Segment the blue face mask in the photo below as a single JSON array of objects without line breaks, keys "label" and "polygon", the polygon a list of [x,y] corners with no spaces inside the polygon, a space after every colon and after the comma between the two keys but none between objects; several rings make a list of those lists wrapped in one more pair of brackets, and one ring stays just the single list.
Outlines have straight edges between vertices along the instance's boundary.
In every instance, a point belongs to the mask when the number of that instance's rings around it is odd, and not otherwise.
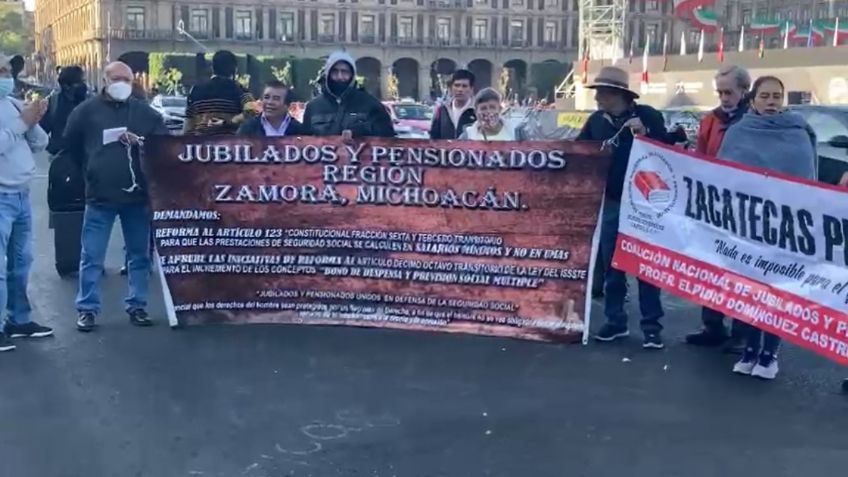
[{"label": "blue face mask", "polygon": [[0,78],[0,98],[4,98],[10,95],[14,90],[14,79],[10,78]]}]

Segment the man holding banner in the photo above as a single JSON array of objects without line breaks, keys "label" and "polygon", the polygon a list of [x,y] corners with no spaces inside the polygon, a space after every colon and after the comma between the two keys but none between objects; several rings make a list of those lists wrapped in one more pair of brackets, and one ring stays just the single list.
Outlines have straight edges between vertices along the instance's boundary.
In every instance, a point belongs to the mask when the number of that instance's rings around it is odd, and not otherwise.
[{"label": "man holding banner", "polygon": [[[635,104],[639,95],[630,89],[628,75],[625,71],[615,67],[604,67],[595,78],[595,82],[587,87],[596,90],[595,98],[599,109],[589,117],[577,140],[603,141],[613,149],[611,166],[609,170],[601,223],[600,255],[605,271],[605,314],[608,320],[595,337],[598,341],[609,342],[629,335],[628,320],[624,307],[627,290],[625,273],[610,267],[612,260],[618,229],[621,195],[634,135],[640,134],[663,141],[667,140],[668,136],[662,114],[650,106]],[[660,320],[663,314],[659,288],[639,280],[640,309],[642,313],[641,327],[644,335],[643,347],[647,349],[662,349],[664,345],[661,335],[662,327]]]}]

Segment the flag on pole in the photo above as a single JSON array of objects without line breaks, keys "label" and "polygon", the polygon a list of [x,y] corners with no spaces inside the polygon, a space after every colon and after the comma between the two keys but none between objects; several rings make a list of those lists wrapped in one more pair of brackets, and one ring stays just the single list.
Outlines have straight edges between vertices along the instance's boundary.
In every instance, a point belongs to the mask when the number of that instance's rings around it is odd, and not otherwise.
[{"label": "flag on pole", "polygon": [[785,25],[784,35],[783,48],[784,49],[788,49],[789,39],[789,29],[790,31],[789,21],[787,21]]},{"label": "flag on pole", "polygon": [[633,61],[634,51],[634,45],[635,39],[631,38],[630,46],[629,51],[629,59],[628,61],[631,65]]},{"label": "flag on pole", "polygon": [[663,37],[663,71],[665,71],[667,67],[668,59],[668,33],[666,32]]},{"label": "flag on pole", "polygon": [[807,40],[806,47],[809,48],[813,46],[813,22],[812,17],[809,21],[809,27]]},{"label": "flag on pole", "polygon": [[839,42],[838,40],[839,38],[839,17],[835,17],[835,23],[833,37],[833,45],[834,47],[838,46]]},{"label": "flag on pole", "polygon": [[111,12],[107,10],[107,35],[106,56],[105,60],[106,64],[111,63],[111,41],[112,31]]},{"label": "flag on pole", "polygon": [[648,85],[649,81],[648,64],[648,60],[650,53],[650,35],[646,35],[645,47],[644,48],[642,62],[642,82]]},{"label": "flag on pole", "polygon": [[743,52],[744,50],[745,34],[745,28],[743,24],[740,31],[740,35],[738,49],[739,52]]},{"label": "flag on pole", "polygon": [[701,62],[703,61],[704,53],[704,31],[702,28],[700,32],[699,42],[698,57],[698,61]]},{"label": "flag on pole", "polygon": [[680,56],[686,56],[687,52],[686,38],[685,31],[681,31],[680,52]]},{"label": "flag on pole", "polygon": [[588,41],[584,48],[582,60],[582,83],[587,85],[588,81],[589,54]]},{"label": "flag on pole", "polygon": [[721,64],[724,60],[724,31],[723,26],[720,30],[720,35],[718,47],[718,51],[717,56],[718,56],[718,60]]},{"label": "flag on pole", "polygon": [[760,35],[758,54],[759,59],[764,57],[765,44],[763,35]]}]

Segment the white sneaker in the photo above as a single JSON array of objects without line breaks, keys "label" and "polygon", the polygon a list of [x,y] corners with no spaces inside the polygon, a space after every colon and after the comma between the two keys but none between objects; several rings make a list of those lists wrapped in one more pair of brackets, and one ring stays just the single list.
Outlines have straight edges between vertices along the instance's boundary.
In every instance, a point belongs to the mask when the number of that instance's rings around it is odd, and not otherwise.
[{"label": "white sneaker", "polygon": [[757,355],[755,350],[750,349],[746,349],[743,354],[739,361],[734,365],[733,370],[734,373],[746,375],[751,375],[754,369],[757,364]]},{"label": "white sneaker", "polygon": [[777,356],[765,353],[763,353],[760,357],[756,365],[750,374],[755,377],[767,380],[771,380],[775,379],[779,371]]}]

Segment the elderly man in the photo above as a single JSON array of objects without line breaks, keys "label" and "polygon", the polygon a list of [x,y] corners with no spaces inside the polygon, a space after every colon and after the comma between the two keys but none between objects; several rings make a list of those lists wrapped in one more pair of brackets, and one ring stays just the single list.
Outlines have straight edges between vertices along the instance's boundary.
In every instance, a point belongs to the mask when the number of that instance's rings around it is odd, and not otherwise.
[{"label": "elderly man", "polygon": [[7,320],[0,334],[0,351],[10,351],[16,348],[9,338],[26,337],[43,337],[52,335],[53,330],[39,325],[30,319],[31,309],[27,294],[28,280],[33,257],[32,252],[32,217],[29,185],[35,173],[35,163],[33,154],[45,150],[49,137],[37,124],[47,110],[47,102],[43,100],[25,105],[12,98],[15,87],[11,62],[11,57],[0,52],[0,257],[0,314],[7,312]]},{"label": "elderly man", "polygon": [[[728,65],[720,69],[715,77],[716,91],[721,104],[707,114],[701,122],[698,133],[696,151],[711,156],[716,156],[721,146],[725,133],[729,127],[739,121],[748,111],[748,94],[751,84],[751,77],[746,69],[734,65]],[[727,343],[726,351],[736,353],[741,352],[744,347],[743,340],[734,323],[730,334],[723,323],[724,315],[720,312],[704,307],[702,311],[703,328],[686,336],[686,343],[698,346],[716,347]]]},{"label": "elderly man", "polygon": [[[636,104],[639,94],[629,88],[628,72],[615,67],[603,67],[589,88],[594,89],[598,110],[589,116],[577,140],[604,141],[617,137],[612,152],[612,163],[609,170],[601,223],[600,255],[605,273],[604,291],[606,323],[594,337],[598,341],[609,342],[629,335],[628,319],[624,308],[627,291],[626,277],[624,273],[611,267],[618,231],[620,205],[629,157],[635,135],[642,135],[665,142],[670,142],[662,114],[650,106]],[[660,321],[663,313],[659,288],[639,280],[639,298],[642,315],[641,326],[644,335],[643,344],[644,349],[662,349],[664,345],[661,334],[662,328]]]},{"label": "elderly man", "polygon": [[307,131],[300,122],[289,114],[289,89],[282,82],[275,80],[266,82],[261,100],[262,112],[259,116],[246,120],[238,130],[238,135],[253,137],[279,137],[308,135]]},{"label": "elderly man", "polygon": [[74,110],[68,120],[63,141],[83,166],[86,179],[86,207],[83,223],[79,287],[76,303],[79,314],[77,325],[79,331],[88,332],[94,330],[101,307],[99,288],[108,243],[116,217],[120,217],[128,260],[129,292],[125,303],[130,323],[137,326],[148,326],[152,324],[146,311],[150,262],[150,213],[145,179],[138,159],[139,145],[143,137],[169,134],[161,116],[143,101],[132,96],[133,71],[125,63],[117,62],[108,65],[104,71],[105,88],[100,94],[87,100]]}]

